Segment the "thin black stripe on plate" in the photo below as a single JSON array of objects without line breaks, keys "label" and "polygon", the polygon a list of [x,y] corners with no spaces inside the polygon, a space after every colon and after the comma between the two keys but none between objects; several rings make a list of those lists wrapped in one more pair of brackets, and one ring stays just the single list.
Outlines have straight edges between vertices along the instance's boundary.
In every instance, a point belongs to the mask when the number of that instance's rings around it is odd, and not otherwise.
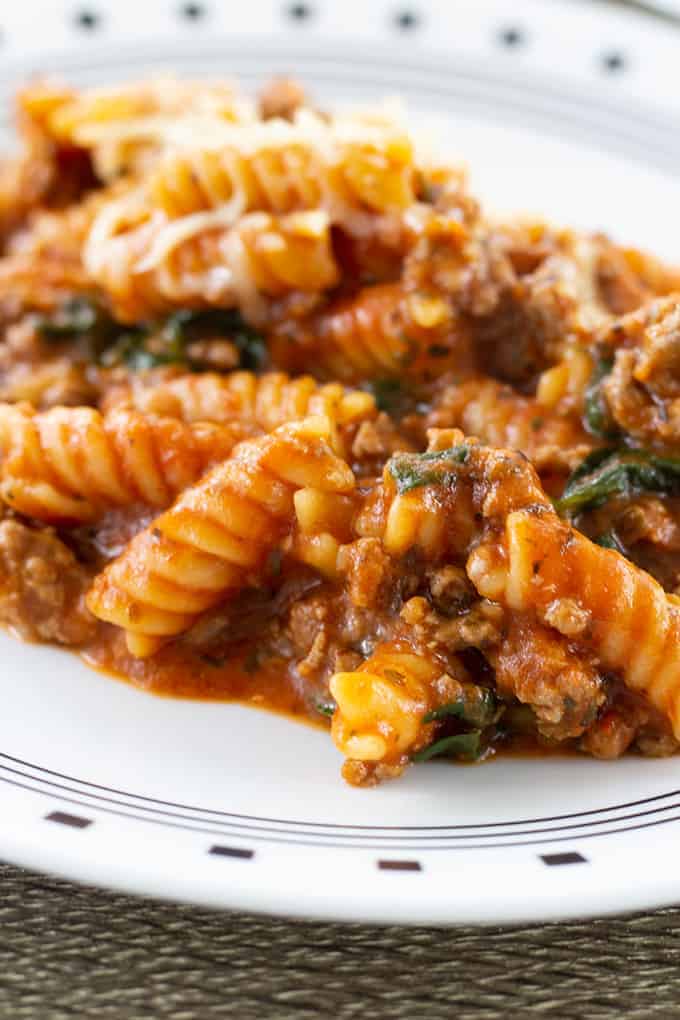
[{"label": "thin black stripe on plate", "polygon": [[221,856],[244,859],[252,859],[254,856],[254,851],[250,849],[217,845],[213,845],[208,852],[212,855]]},{"label": "thin black stripe on plate", "polygon": [[74,828],[84,829],[94,823],[91,819],[86,818],[59,811],[54,811],[47,815],[44,819]]},{"label": "thin black stripe on plate", "polygon": [[380,870],[397,871],[421,871],[422,867],[419,861],[415,860],[403,860],[381,859],[377,861],[377,865]]},{"label": "thin black stripe on plate", "polygon": [[544,863],[549,866],[557,866],[582,863],[587,863],[587,859],[578,852],[565,852],[561,853],[539,855]]}]

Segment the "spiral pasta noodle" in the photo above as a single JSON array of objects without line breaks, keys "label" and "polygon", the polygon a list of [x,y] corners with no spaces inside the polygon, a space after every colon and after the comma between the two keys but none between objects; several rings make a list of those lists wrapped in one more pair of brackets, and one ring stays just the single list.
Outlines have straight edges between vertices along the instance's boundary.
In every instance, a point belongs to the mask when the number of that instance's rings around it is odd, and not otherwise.
[{"label": "spiral pasta noodle", "polygon": [[217,143],[206,137],[204,145],[173,147],[155,167],[149,182],[150,199],[172,219],[229,206],[237,216],[254,209],[279,214],[305,209],[323,208],[334,222],[352,231],[366,222],[366,215],[404,210],[415,201],[414,151],[410,137],[394,123],[327,122],[307,109],[298,112],[291,123],[277,119],[256,125],[238,126],[225,130]]},{"label": "spiral pasta noodle", "polygon": [[179,120],[206,120],[211,124],[251,122],[255,119],[254,107],[226,83],[182,81],[168,76],[160,76],[147,81],[109,88],[95,88],[77,92],[47,83],[39,82],[24,90],[21,96],[22,111],[39,125],[46,136],[60,146],[75,146],[89,151],[101,180],[109,181],[122,174],[137,174],[165,150],[167,134]]},{"label": "spiral pasta noodle", "polygon": [[540,470],[554,466],[564,469],[574,469],[593,446],[593,439],[586,433],[577,416],[551,414],[545,404],[538,400],[515,393],[510,387],[490,378],[471,379],[448,390],[444,401],[437,405],[428,417],[429,422],[440,427],[456,427],[492,446],[521,450]]},{"label": "spiral pasta noodle", "polygon": [[332,737],[337,748],[349,759],[366,762],[397,761],[429,742],[434,726],[423,721],[434,702],[433,682],[445,672],[444,667],[434,659],[417,654],[404,643],[394,642],[381,645],[356,671],[334,673],[329,686],[337,705],[332,724]]},{"label": "spiral pasta noodle", "polygon": [[504,538],[500,548],[482,546],[472,554],[468,564],[468,573],[479,591],[488,597],[500,600],[513,610],[535,610],[540,617],[554,619],[554,602],[569,598],[587,616],[588,639],[605,669],[618,671],[630,690],[643,695],[670,720],[676,737],[680,736],[680,599],[666,594],[658,582],[618,553],[595,544],[549,511],[538,514],[519,509],[507,516]]},{"label": "spiral pasta noodle", "polygon": [[86,268],[111,301],[118,316],[127,321],[150,318],[181,307],[238,307],[251,321],[262,319],[264,297],[277,298],[296,290],[313,293],[326,290],[339,282],[338,269],[332,251],[328,217],[320,210],[296,213],[280,218],[257,212],[243,217],[233,229],[202,229],[202,225],[193,223],[185,234],[167,231],[167,221],[147,217],[138,204],[126,198],[105,208],[93,225],[83,254]]},{"label": "spiral pasta noodle", "polygon": [[679,272],[605,237],[526,221],[497,220],[470,194],[464,169],[429,154],[426,140],[388,109],[332,113],[311,105],[297,81],[276,80],[251,99],[225,83],[164,77],[105,89],[72,89],[36,80],[18,97],[19,150],[0,167],[0,623],[30,638],[78,645],[89,662],[158,693],[253,700],[329,722],[347,782],[368,786],[440,755],[470,761],[510,749],[563,745],[612,760],[630,747],[647,756],[680,753],[680,305]]},{"label": "spiral pasta noodle", "polygon": [[433,562],[454,558],[463,554],[479,533],[481,522],[503,520],[512,509],[525,507],[546,508],[551,505],[541,486],[535,470],[521,454],[511,450],[495,449],[479,445],[476,440],[465,437],[459,430],[433,429],[430,433],[429,450],[424,454],[398,454],[387,463],[383,477],[384,517],[381,530],[382,543],[392,556],[401,556],[416,547]]},{"label": "spiral pasta noodle", "polygon": [[286,330],[274,331],[271,340],[272,357],[295,372],[314,358],[318,373],[350,383],[377,378],[396,378],[402,376],[432,378],[452,367],[465,354],[470,338],[466,325],[456,314],[450,302],[442,295],[423,296],[406,292],[400,283],[366,286],[356,296],[333,303],[303,322],[292,341]]},{"label": "spiral pasta noodle", "polygon": [[250,423],[269,432],[287,422],[300,420],[306,417],[322,415],[338,426],[351,425],[373,418],[377,413],[374,396],[361,390],[349,390],[337,383],[321,385],[310,376],[292,377],[280,372],[265,373],[258,376],[251,372],[237,371],[225,376],[215,373],[188,374],[150,387],[133,385],[118,392],[109,406],[119,404],[130,405],[145,413],[173,416],[189,423],[198,421]]},{"label": "spiral pasta noodle", "polygon": [[123,554],[96,578],[88,597],[88,607],[95,616],[124,628],[131,653],[142,656],[154,653],[165,638],[176,636],[188,629],[201,613],[248,584],[253,584],[265,573],[268,554],[277,547],[294,521],[294,493],[305,488],[342,493],[351,492],[355,483],[352,471],[329,447],[330,427],[324,418],[310,418],[298,423],[285,424],[270,435],[240,443],[230,457],[182,494],[172,507],[132,541]]},{"label": "spiral pasta noodle", "polygon": [[116,410],[104,416],[89,407],[70,408],[60,407],[36,414],[26,405],[0,404],[0,497],[7,506],[32,518],[53,523],[80,523],[94,520],[109,508],[139,503],[158,508],[167,507],[175,496],[198,479],[210,464],[226,457],[247,432],[243,426],[219,426],[203,423],[187,425],[173,419],[148,416],[129,410]]}]

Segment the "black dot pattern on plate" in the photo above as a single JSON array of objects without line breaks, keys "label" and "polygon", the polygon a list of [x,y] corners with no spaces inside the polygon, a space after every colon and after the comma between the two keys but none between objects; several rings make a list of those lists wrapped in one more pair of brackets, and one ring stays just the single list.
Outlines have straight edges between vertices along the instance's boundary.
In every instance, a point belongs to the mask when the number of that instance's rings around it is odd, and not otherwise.
[{"label": "black dot pattern on plate", "polygon": [[245,848],[220,845],[212,845],[207,853],[213,856],[227,857],[248,860],[253,859],[255,851]]},{"label": "black dot pattern on plate", "polygon": [[397,13],[395,17],[395,22],[398,28],[405,31],[409,31],[418,27],[421,19],[417,13],[411,10],[404,10]]},{"label": "black dot pattern on plate", "polygon": [[96,29],[100,23],[100,16],[96,11],[89,9],[82,9],[75,14],[75,22],[78,27],[88,31]]},{"label": "black dot pattern on plate", "polygon": [[196,21],[202,19],[206,13],[205,7],[201,4],[197,3],[184,3],[180,9],[180,14],[186,19],[190,21]]},{"label": "black dot pattern on plate", "polygon": [[293,20],[300,22],[307,20],[311,17],[313,12],[309,5],[302,3],[295,3],[290,5],[287,9],[288,16]]},{"label": "black dot pattern on plate", "polygon": [[613,51],[605,54],[602,58],[602,63],[605,70],[610,73],[618,73],[624,70],[626,66],[626,59],[623,54],[617,51]]},{"label": "black dot pattern on plate", "polygon": [[540,855],[542,861],[549,866],[561,866],[574,864],[587,863],[587,858],[577,852],[562,852],[558,853]]},{"label": "black dot pattern on plate", "polygon": [[423,870],[420,862],[416,860],[381,859],[377,861],[378,870],[391,871],[419,872]]},{"label": "black dot pattern on plate", "polygon": [[45,816],[45,820],[49,821],[69,827],[79,829],[83,829],[88,827],[93,824],[92,820],[84,817],[75,815],[60,811],[54,811]]},{"label": "black dot pattern on plate", "polygon": [[501,44],[508,48],[515,48],[525,44],[525,34],[523,30],[517,26],[505,26],[498,34],[498,38]]}]

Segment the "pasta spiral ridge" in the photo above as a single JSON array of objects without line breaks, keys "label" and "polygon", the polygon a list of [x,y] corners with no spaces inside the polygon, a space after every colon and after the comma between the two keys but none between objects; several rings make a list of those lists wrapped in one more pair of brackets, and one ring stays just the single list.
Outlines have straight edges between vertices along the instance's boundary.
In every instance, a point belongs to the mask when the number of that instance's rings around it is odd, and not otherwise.
[{"label": "pasta spiral ridge", "polygon": [[162,509],[187,486],[195,482],[210,464],[225,457],[248,432],[244,426],[219,426],[206,423],[187,425],[170,418],[162,418],[122,409],[103,415],[90,407],[57,407],[37,414],[27,405],[0,404],[0,496],[5,504],[30,517],[52,523],[80,523],[93,520],[109,508],[141,503]]},{"label": "pasta spiral ridge", "polygon": [[508,514],[502,546],[482,545],[470,557],[467,568],[470,578],[481,593],[501,601],[514,610],[535,610],[539,616],[552,618],[551,608],[557,599],[572,599],[579,609],[587,614],[589,640],[605,668],[619,672],[630,689],[647,697],[651,703],[670,719],[676,738],[680,737],[680,599],[666,593],[657,581],[616,551],[600,547],[548,510],[540,514],[517,510]]},{"label": "pasta spiral ridge", "polygon": [[213,140],[171,148],[155,167],[149,185],[150,199],[172,219],[222,207],[230,207],[234,216],[255,210],[282,214],[304,209],[324,208],[333,221],[351,231],[353,227],[361,229],[368,216],[406,209],[416,200],[413,145],[407,133],[395,123],[372,124],[370,131],[361,122],[325,121],[311,110],[300,110],[291,123],[277,119],[258,124],[226,128]]},{"label": "pasta spiral ridge", "polygon": [[396,378],[403,375],[433,377],[452,367],[468,340],[466,328],[455,314],[450,303],[443,295],[425,299],[418,295],[407,293],[401,283],[366,286],[355,297],[343,299],[312,315],[302,326],[293,344],[285,330],[271,336],[271,349],[274,360],[290,370],[303,369],[313,357],[319,374],[351,384],[368,379]]},{"label": "pasta spiral ridge", "polygon": [[377,411],[373,395],[359,390],[348,390],[339,383],[319,384],[310,376],[291,377],[281,372],[271,372],[260,375],[245,371],[238,371],[225,375],[209,372],[185,375],[150,387],[133,386],[124,389],[116,395],[113,404],[130,405],[145,413],[173,416],[185,422],[207,421],[220,423],[241,422],[255,425],[266,431],[270,431],[288,422],[319,415],[325,416],[336,426],[352,425],[375,418]]},{"label": "pasta spiral ridge", "polygon": [[460,427],[467,435],[473,435],[491,446],[521,450],[540,470],[557,463],[561,468],[574,469],[593,446],[593,439],[585,431],[579,420],[574,415],[556,416],[541,401],[515,393],[510,387],[488,377],[469,380],[447,390],[445,398],[428,417],[430,423],[446,427]]},{"label": "pasta spiral ridge", "polygon": [[93,224],[84,251],[84,263],[91,276],[105,291],[119,317],[127,321],[151,318],[181,307],[238,307],[248,320],[262,321],[266,298],[280,298],[293,291],[316,293],[332,287],[339,281],[339,272],[332,250],[328,216],[319,209],[278,217],[256,212],[243,217],[234,227],[226,227],[198,218],[171,224],[161,216],[150,217],[139,203],[139,196],[128,196],[104,208]]},{"label": "pasta spiral ridge", "polygon": [[355,670],[333,674],[329,687],[337,705],[332,722],[332,737],[336,746],[348,759],[366,762],[396,761],[429,742],[434,726],[424,723],[424,717],[434,704],[433,682],[445,672],[445,668],[433,658],[418,654],[405,643],[397,641],[380,645],[370,657]]},{"label": "pasta spiral ridge", "polygon": [[165,639],[186,631],[201,613],[261,577],[267,568],[267,558],[294,524],[294,493],[305,488],[341,493],[352,492],[355,479],[349,467],[329,447],[330,425],[324,418],[308,418],[301,422],[285,424],[271,434],[240,443],[229,458],[180,495],[174,505],[134,539],[124,552],[96,578],[86,600],[93,615],[125,629],[130,651],[139,656],[153,654]]}]

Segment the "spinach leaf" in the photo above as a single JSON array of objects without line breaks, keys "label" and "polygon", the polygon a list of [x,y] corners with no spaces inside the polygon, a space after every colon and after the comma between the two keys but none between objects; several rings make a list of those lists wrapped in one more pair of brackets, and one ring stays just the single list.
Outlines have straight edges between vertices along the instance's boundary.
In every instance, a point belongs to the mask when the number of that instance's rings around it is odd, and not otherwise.
[{"label": "spinach leaf", "polygon": [[403,494],[417,488],[429,485],[451,485],[455,480],[458,474],[453,470],[438,469],[438,465],[465,463],[469,455],[469,446],[464,443],[446,450],[429,452],[418,454],[402,454],[392,457],[388,464],[388,470],[396,482],[398,494]]},{"label": "spinach leaf", "polygon": [[72,336],[88,332],[97,326],[101,317],[100,311],[93,302],[85,298],[72,298],[67,301],[51,316],[38,315],[33,320],[37,331],[44,340],[62,340]]},{"label": "spinach leaf", "polygon": [[197,311],[185,310],[177,313],[168,320],[165,330],[185,347],[191,340],[209,337],[216,337],[226,339],[232,342],[239,352],[241,368],[253,371],[259,370],[266,364],[267,348],[263,336],[246,323],[237,310],[212,309]]},{"label": "spinach leaf", "polygon": [[120,334],[114,343],[109,346],[100,354],[99,361],[105,368],[123,364],[132,371],[138,371],[147,370],[158,365],[170,363],[173,359],[166,358],[164,353],[154,351],[149,346],[149,334],[146,329],[141,328],[129,330]]},{"label": "spinach leaf", "polygon": [[105,351],[118,342],[122,329],[126,332],[139,332],[135,327],[125,328],[115,321],[108,312],[94,300],[86,297],[75,297],[68,300],[50,316],[34,316],[33,321],[37,332],[44,341],[50,343],[77,342],[80,354],[90,360],[99,360]]},{"label": "spinach leaf", "polygon": [[480,755],[481,751],[480,740],[481,734],[479,730],[475,730],[469,733],[458,734],[440,739],[412,756],[412,761],[421,762],[427,761],[435,757],[444,755],[458,757],[469,760],[476,760]]},{"label": "spinach leaf", "polygon": [[315,703],[314,708],[320,714],[329,718],[332,717],[337,707],[335,702],[331,700],[327,701],[319,701]]},{"label": "spinach leaf", "polygon": [[463,718],[466,706],[465,701],[463,698],[454,702],[447,703],[427,713],[423,718],[423,723],[428,723],[450,717],[454,717]]},{"label": "spinach leaf", "polygon": [[586,458],[569,479],[562,495],[554,504],[560,514],[574,514],[600,507],[613,497],[621,495],[627,497],[646,491],[673,494],[680,493],[680,458],[660,455],[644,449],[617,449],[595,450]]},{"label": "spinach leaf", "polygon": [[591,433],[601,438],[614,438],[619,434],[619,430],[611,414],[602,390],[602,382],[611,371],[613,366],[613,359],[608,357],[597,361],[584,395],[584,424]]},{"label": "spinach leaf", "polygon": [[163,365],[176,364],[193,371],[205,369],[208,365],[192,356],[190,346],[195,341],[203,339],[226,339],[233,343],[239,353],[240,367],[250,370],[258,370],[265,364],[267,352],[266,345],[263,337],[244,323],[239,313],[233,310],[181,310],[171,315],[164,322],[124,331],[104,352],[101,357],[102,364],[109,366],[123,363],[133,371],[146,370]]},{"label": "spinach leaf", "polygon": [[403,384],[400,380],[391,378],[385,378],[383,379],[376,379],[370,382],[367,387],[370,393],[374,396],[378,410],[390,413],[398,413],[402,408],[404,400],[404,388]]},{"label": "spinach leaf", "polygon": [[608,548],[617,551],[623,555],[628,555],[625,548],[619,539],[614,529],[613,528],[594,538],[594,542],[604,548]]},{"label": "spinach leaf", "polygon": [[496,699],[492,691],[487,688],[477,687],[470,692],[468,697],[464,696],[455,701],[443,705],[427,713],[422,720],[426,723],[437,721],[450,717],[460,718],[465,722],[480,729],[489,725],[494,721],[497,711]]}]

